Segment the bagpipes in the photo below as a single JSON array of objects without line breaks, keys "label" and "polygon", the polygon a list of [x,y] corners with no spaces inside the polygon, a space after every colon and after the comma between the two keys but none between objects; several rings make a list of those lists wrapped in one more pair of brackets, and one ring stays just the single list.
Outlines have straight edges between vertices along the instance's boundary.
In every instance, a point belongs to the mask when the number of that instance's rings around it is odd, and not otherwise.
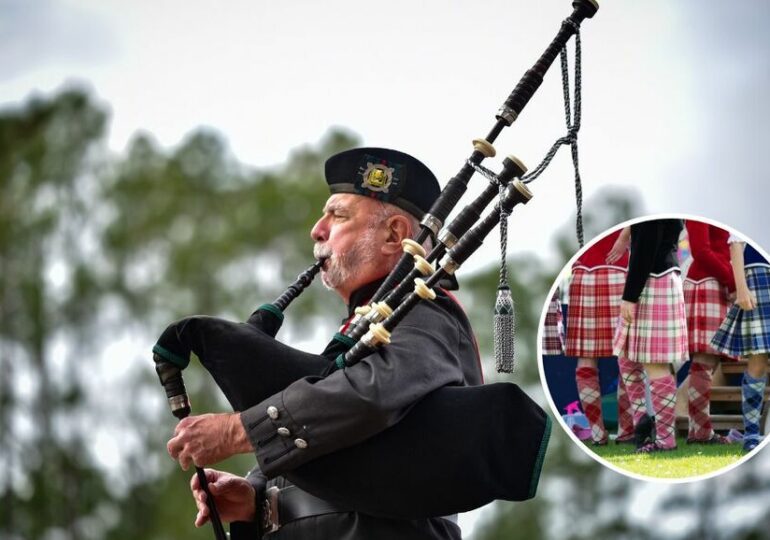
[{"label": "bagpipes", "polygon": [[[327,374],[340,369],[353,369],[359,361],[387,343],[398,324],[417,303],[435,299],[434,287],[443,279],[452,275],[476,251],[490,231],[500,223],[502,260],[499,292],[495,310],[495,354],[499,370],[510,371],[513,367],[513,305],[507,285],[505,266],[506,223],[511,210],[533,197],[527,185],[544,170],[561,144],[571,144],[578,204],[578,235],[581,245],[580,194],[576,141],[580,123],[580,60],[579,27],[584,19],[592,17],[599,7],[594,0],[574,0],[573,11],[537,62],[527,71],[496,114],[496,122],[486,138],[473,140],[474,151],[457,174],[451,179],[421,223],[421,229],[413,240],[404,242],[405,254],[374,295],[371,305],[359,310],[344,335],[337,334],[321,356],[298,351],[274,339],[283,319],[283,311],[312,281],[324,261],[312,265],[273,303],[259,307],[244,324],[206,316],[187,317],[171,325],[163,332],[153,350],[156,368],[175,417],[182,418],[191,412],[181,375],[193,352],[210,372],[236,412],[258,404],[303,375],[301,369],[274,377],[267,373],[257,385],[239,374],[253,371],[262,358],[292,357],[313,366],[324,360],[329,367]],[[292,483],[316,496],[352,510],[386,517],[409,519],[452,514],[472,509],[497,499],[524,500],[534,496],[551,427],[550,418],[514,383],[497,383],[478,386],[442,387],[420,400],[397,424],[354,446],[326,454],[284,474]],[[568,135],[557,140],[542,162],[530,175],[516,158],[507,157],[498,175],[480,165],[484,158],[497,154],[492,144],[505,126],[511,125],[542,83],[543,77],[561,52]],[[490,184],[445,227],[443,223],[456,206],[475,171],[486,177]],[[565,46],[571,35],[577,35],[574,117],[570,113]],[[439,240],[428,254],[421,245],[430,237]],[[499,202],[482,220],[481,213],[497,197]]]}]

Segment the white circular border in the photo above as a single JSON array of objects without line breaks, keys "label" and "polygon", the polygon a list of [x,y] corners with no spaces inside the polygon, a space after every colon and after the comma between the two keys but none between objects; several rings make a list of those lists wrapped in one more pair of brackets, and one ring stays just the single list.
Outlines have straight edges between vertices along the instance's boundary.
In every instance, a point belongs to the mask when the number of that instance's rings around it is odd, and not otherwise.
[{"label": "white circular border", "polygon": [[590,457],[606,467],[622,475],[635,479],[654,483],[667,484],[682,484],[709,479],[728,472],[742,464],[754,456],[770,442],[770,435],[766,434],[763,441],[753,450],[729,465],[706,474],[696,476],[680,478],[665,478],[645,476],[629,471],[609,462],[592,451],[585,443],[581,441],[565,423],[560,412],[557,408],[551,395],[544,371],[544,363],[542,351],[542,334],[549,303],[556,289],[562,282],[578,257],[594,244],[608,235],[633,224],[660,219],[677,219],[698,221],[719,227],[746,240],[750,244],[766,259],[770,260],[769,254],[748,236],[732,227],[726,225],[718,221],[690,214],[663,213],[647,215],[629,220],[605,230],[580,249],[564,266],[557,276],[548,293],[541,314],[538,326],[536,348],[539,374],[544,392],[552,413],[556,418],[562,429],[572,438],[576,445]]}]

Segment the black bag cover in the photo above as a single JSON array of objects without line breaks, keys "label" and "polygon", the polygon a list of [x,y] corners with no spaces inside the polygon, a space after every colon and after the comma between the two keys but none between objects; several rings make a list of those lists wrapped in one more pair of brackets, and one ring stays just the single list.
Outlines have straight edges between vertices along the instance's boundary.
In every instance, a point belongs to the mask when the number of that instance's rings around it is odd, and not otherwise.
[{"label": "black bag cover", "polygon": [[[319,497],[355,511],[394,518],[411,519],[452,514],[469,510],[499,499],[518,501],[529,499],[535,495],[551,427],[550,417],[514,383],[497,383],[470,387],[443,387],[420,400],[399,423],[361,443],[318,458],[283,475],[297,486]],[[153,351],[180,365],[193,351],[209,371],[235,410],[243,410],[259,403],[300,377],[323,374],[333,365],[326,357],[302,352],[281,343],[254,323],[256,314],[246,323],[235,323],[216,318],[199,316],[186,318],[167,327]]]}]

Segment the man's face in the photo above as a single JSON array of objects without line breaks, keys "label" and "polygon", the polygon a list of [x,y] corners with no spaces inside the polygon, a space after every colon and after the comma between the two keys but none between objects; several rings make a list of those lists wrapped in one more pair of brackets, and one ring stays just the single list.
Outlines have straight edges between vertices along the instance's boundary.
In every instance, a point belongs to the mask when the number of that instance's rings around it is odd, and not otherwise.
[{"label": "man's face", "polygon": [[352,194],[334,194],[327,201],[321,217],[311,231],[311,236],[315,242],[314,252],[315,258],[328,257],[321,274],[323,283],[329,288],[335,290],[347,299],[350,293],[360,286],[381,276],[372,274],[377,270],[376,260],[385,235],[375,227],[377,206],[376,202],[361,196]]}]

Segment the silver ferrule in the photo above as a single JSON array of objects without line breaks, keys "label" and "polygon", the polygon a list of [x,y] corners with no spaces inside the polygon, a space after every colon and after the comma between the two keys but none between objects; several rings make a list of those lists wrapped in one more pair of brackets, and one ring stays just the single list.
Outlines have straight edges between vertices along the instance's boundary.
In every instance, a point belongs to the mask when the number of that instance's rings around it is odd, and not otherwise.
[{"label": "silver ferrule", "polygon": [[421,226],[422,225],[428,228],[432,231],[434,235],[437,235],[442,226],[442,222],[434,216],[428,213],[426,213],[421,222]]},{"label": "silver ferrule", "polygon": [[367,331],[367,333],[362,337],[360,341],[365,345],[370,348],[376,348],[377,344],[377,342],[374,336],[371,331]]},{"label": "silver ferrule", "polygon": [[365,317],[366,321],[368,322],[367,327],[371,324],[381,322],[383,319],[383,317],[379,310],[372,308]]},{"label": "silver ferrule", "polygon": [[514,110],[507,106],[503,104],[498,111],[496,117],[505,121],[509,127],[514,121],[515,121],[518,115]]},{"label": "silver ferrule", "polygon": [[442,260],[441,259],[440,265],[444,271],[451,275],[461,266],[453,260],[449,254],[446,254]]},{"label": "silver ferrule", "polygon": [[448,248],[452,247],[456,244],[458,240],[455,235],[450,232],[447,228],[443,228],[439,233],[437,239]]},{"label": "silver ferrule", "polygon": [[190,404],[189,400],[186,394],[174,396],[168,398],[168,402],[172,411],[175,411],[180,409],[189,408]]}]

